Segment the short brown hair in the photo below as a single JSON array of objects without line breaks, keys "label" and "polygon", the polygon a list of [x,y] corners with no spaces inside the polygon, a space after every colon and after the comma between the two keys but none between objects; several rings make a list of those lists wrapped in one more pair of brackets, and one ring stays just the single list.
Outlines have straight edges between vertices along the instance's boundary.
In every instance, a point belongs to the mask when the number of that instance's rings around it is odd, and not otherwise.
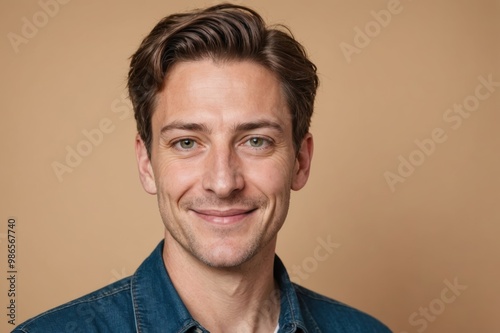
[{"label": "short brown hair", "polygon": [[180,14],[173,14],[162,19],[142,42],[139,48],[132,57],[128,77],[128,89],[133,106],[139,134],[144,142],[150,157],[152,135],[151,120],[156,104],[156,95],[163,87],[167,73],[175,63],[210,58],[217,61],[236,60],[250,60],[265,67],[278,77],[292,118],[294,147],[297,152],[305,135],[309,129],[317,87],[319,82],[316,72],[316,67],[308,58],[302,45],[296,41],[290,31],[283,26],[266,27],[264,21],[260,15],[247,7],[230,4],[221,4],[208,8]]}]

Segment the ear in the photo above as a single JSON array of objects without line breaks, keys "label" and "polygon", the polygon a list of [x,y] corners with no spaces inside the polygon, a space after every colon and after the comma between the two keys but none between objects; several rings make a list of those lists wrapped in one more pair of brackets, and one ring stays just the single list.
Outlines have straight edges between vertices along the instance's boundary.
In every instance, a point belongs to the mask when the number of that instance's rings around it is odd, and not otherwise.
[{"label": "ear", "polygon": [[307,133],[303,140],[299,151],[297,155],[295,165],[291,188],[296,191],[303,188],[307,182],[309,175],[313,153],[314,148],[314,144],[312,134]]},{"label": "ear", "polygon": [[146,192],[153,195],[157,193],[156,185],[153,171],[150,159],[148,155],[146,147],[144,143],[139,134],[136,135],[135,145],[136,157],[139,173],[140,180],[143,187]]}]

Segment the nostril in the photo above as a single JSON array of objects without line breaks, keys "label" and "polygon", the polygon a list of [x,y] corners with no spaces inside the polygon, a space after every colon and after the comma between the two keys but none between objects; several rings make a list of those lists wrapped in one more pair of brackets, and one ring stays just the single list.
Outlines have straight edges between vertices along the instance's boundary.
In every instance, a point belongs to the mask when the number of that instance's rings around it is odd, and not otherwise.
[{"label": "nostril", "polygon": [[216,163],[216,165],[208,166],[205,171],[203,182],[204,189],[212,192],[219,197],[222,198],[230,196],[236,191],[243,189],[244,183],[243,177],[238,167],[234,164],[231,164],[227,163]]},{"label": "nostril", "polygon": [[240,191],[243,187],[243,178],[239,174],[235,173],[222,173],[218,172],[217,174],[208,177],[205,182],[205,189],[212,192],[221,198],[230,196],[236,191]]}]

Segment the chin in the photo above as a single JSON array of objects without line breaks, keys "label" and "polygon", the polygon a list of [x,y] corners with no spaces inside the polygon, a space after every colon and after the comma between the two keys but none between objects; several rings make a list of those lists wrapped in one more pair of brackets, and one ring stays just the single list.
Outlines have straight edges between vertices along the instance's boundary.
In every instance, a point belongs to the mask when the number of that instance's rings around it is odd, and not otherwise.
[{"label": "chin", "polygon": [[204,251],[195,255],[199,260],[208,266],[214,268],[219,268],[223,269],[240,267],[242,265],[247,262],[255,256],[257,252],[257,248],[256,247],[244,249],[238,248],[238,249],[223,247]]}]

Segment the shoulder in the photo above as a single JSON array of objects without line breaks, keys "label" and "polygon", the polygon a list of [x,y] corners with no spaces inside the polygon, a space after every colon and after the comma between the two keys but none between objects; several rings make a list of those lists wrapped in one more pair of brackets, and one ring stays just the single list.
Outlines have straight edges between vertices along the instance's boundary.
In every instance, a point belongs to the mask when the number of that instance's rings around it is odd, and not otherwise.
[{"label": "shoulder", "polygon": [[[94,332],[109,331],[109,323],[116,323],[117,327],[112,328],[122,332],[135,332],[135,328],[133,322],[133,311],[130,290],[131,277],[128,277],[84,296],[52,309],[32,318],[17,326],[13,333],[44,332]],[[132,325],[128,323],[132,320]],[[106,327],[99,326],[104,324]]]},{"label": "shoulder", "polygon": [[315,327],[317,331],[326,332],[345,332],[354,333],[354,332],[388,333],[392,332],[385,325],[373,317],[363,312],[345,304],[312,291],[299,285],[293,284],[303,313],[304,320],[311,326]]}]

